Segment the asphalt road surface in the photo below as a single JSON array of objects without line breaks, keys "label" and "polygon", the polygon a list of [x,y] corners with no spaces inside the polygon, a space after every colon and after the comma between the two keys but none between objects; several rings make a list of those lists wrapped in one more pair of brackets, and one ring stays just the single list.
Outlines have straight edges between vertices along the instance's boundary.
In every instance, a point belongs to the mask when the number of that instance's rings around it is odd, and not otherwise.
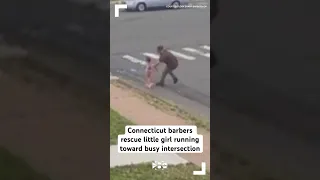
[{"label": "asphalt road surface", "polygon": [[[140,13],[136,12],[120,12],[120,17],[114,18],[114,9],[112,8],[110,13],[111,43],[111,47],[110,70],[113,75],[118,75],[133,80],[143,86],[144,66],[145,55],[156,58],[156,46],[162,45],[171,50],[178,57],[180,65],[175,73],[179,78],[178,84],[174,85],[169,75],[166,80],[167,87],[163,88],[157,87],[160,96],[169,97],[165,91],[169,91],[196,102],[200,105],[209,108],[210,104],[210,30],[209,21],[210,23],[210,7],[200,9],[161,10]],[[160,70],[156,75],[156,82],[160,77]],[[206,115],[209,117],[209,110]]]}]

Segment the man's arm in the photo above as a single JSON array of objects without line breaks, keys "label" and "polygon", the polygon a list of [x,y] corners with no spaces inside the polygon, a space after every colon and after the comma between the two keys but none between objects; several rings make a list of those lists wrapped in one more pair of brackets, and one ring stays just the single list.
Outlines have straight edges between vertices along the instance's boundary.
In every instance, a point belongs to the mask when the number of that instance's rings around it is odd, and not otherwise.
[{"label": "man's arm", "polygon": [[156,69],[158,65],[163,62],[164,57],[165,56],[161,55],[160,54],[158,62],[154,65],[154,66]]},{"label": "man's arm", "polygon": [[157,69],[157,67],[160,63],[161,62],[157,62],[154,66],[155,69]]}]

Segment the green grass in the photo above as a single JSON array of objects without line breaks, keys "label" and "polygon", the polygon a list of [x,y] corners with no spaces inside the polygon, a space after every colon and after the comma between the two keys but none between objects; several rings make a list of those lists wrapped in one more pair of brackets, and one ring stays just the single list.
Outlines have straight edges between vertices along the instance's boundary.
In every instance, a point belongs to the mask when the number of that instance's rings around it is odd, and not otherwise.
[{"label": "green grass", "polygon": [[0,147],[0,179],[3,180],[50,180],[48,177],[42,174],[38,173],[34,170],[21,158],[15,156],[9,152],[9,151],[2,147]]},{"label": "green grass", "polygon": [[115,145],[113,144],[117,144],[117,139],[119,134],[124,134],[125,132],[125,126],[128,125],[132,125],[134,124],[130,121],[121,116],[120,114],[115,111],[111,109],[110,110],[110,144]]},{"label": "green grass", "polygon": [[110,179],[115,180],[208,180],[211,178],[208,174],[204,176],[195,176],[191,173],[196,170],[200,170],[200,167],[197,166],[192,164],[181,165],[171,166],[169,165],[167,169],[161,170],[156,170],[152,169],[152,165],[149,163],[142,163],[144,164],[131,165],[112,168],[110,168]]}]

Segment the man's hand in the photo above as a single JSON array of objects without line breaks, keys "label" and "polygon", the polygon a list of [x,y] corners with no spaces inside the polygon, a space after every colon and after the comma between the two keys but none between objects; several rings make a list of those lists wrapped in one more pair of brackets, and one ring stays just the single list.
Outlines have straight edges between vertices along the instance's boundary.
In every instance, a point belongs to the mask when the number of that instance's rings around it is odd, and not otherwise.
[{"label": "man's hand", "polygon": [[157,69],[157,67],[160,63],[161,62],[157,62],[154,66],[155,69]]},{"label": "man's hand", "polygon": [[153,67],[158,73],[158,70],[156,66],[153,66]]}]

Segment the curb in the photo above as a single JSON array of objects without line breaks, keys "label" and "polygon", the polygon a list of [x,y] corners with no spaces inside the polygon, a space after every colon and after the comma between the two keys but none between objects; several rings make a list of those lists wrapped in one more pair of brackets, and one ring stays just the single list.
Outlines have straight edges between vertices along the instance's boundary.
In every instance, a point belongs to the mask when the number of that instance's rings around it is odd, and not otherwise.
[{"label": "curb", "polygon": [[110,1],[110,4],[121,4],[121,1]]},{"label": "curb", "polygon": [[[140,93],[146,93],[151,96],[155,99],[156,99],[167,105],[171,106],[175,104],[172,104],[164,100],[153,95],[148,92],[145,91],[133,84],[129,82],[126,82],[128,81],[121,78],[117,77],[116,78],[117,81],[116,82],[130,89],[132,89],[136,90]],[[110,77],[111,79],[111,76]]]},{"label": "curb", "polygon": [[[116,82],[119,83],[124,86],[128,88],[133,89],[139,92],[140,93],[149,94],[147,95],[152,96],[152,98],[156,99],[162,103],[163,103],[169,106],[178,106],[167,101],[163,99],[155,96],[150,93],[145,91],[138,87],[136,86],[138,85],[134,85],[131,83],[127,82],[127,81],[120,78],[118,78]],[[180,111],[181,111],[183,110],[178,107],[175,107]]]},{"label": "curb", "polygon": [[110,81],[115,80],[119,80],[119,77],[115,76],[113,76],[110,72]]},{"label": "curb", "polygon": [[140,95],[147,96],[150,98],[154,99],[157,103],[152,103],[151,105],[155,106],[157,104],[161,104],[170,108],[171,109],[175,109],[179,117],[185,119],[192,124],[198,126],[196,127],[201,128],[207,131],[210,131],[210,127],[207,121],[198,116],[196,116],[193,114],[189,112],[182,107],[161,97],[157,97],[157,96],[145,90],[144,90],[133,83],[130,83],[130,81],[125,80],[119,77],[116,77],[118,78],[111,81],[110,79],[110,83],[117,83],[121,85],[119,86],[123,86],[126,88],[131,89],[135,91]]}]

